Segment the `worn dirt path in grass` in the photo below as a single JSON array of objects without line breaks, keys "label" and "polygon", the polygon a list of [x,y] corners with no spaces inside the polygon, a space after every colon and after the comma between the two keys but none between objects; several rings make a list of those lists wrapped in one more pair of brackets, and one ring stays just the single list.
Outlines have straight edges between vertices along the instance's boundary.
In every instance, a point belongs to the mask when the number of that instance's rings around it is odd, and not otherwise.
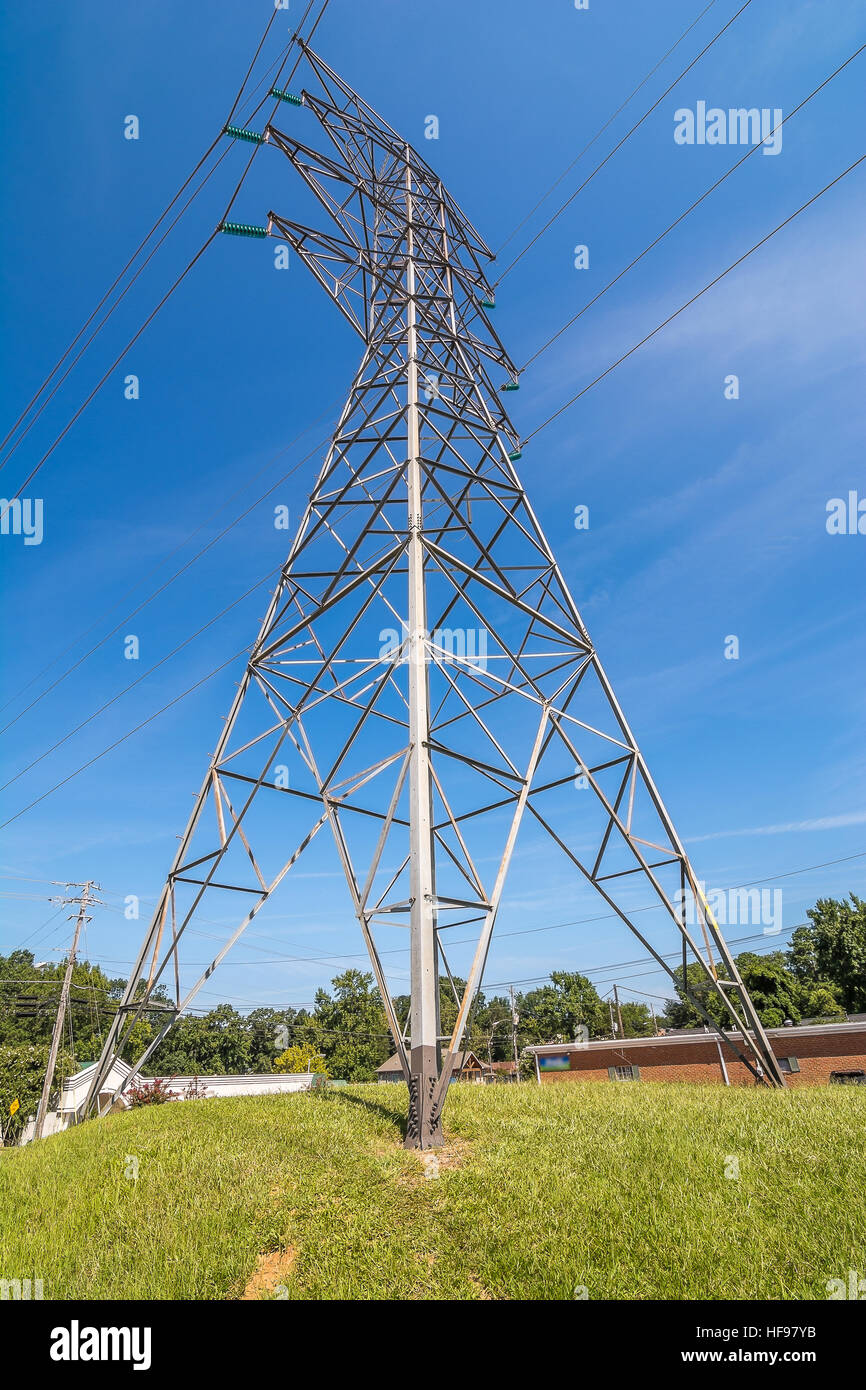
[{"label": "worn dirt path in grass", "polygon": [[283,1290],[287,1290],[287,1284],[297,1259],[298,1251],[293,1247],[284,1250],[259,1254],[255,1269],[241,1295],[241,1301],[259,1300],[281,1294]]}]

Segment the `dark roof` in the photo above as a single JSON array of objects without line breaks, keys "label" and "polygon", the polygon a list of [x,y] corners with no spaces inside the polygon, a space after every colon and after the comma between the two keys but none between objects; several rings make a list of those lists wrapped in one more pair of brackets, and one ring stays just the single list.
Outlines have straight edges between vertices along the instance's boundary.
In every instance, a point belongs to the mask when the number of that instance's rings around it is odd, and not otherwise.
[{"label": "dark roof", "polygon": [[[453,1070],[458,1071],[469,1065],[474,1065],[479,1068],[487,1068],[487,1064],[482,1062],[473,1052],[464,1050],[456,1053]],[[398,1054],[396,1053],[377,1068],[377,1074],[384,1073],[400,1072],[402,1068]]]}]

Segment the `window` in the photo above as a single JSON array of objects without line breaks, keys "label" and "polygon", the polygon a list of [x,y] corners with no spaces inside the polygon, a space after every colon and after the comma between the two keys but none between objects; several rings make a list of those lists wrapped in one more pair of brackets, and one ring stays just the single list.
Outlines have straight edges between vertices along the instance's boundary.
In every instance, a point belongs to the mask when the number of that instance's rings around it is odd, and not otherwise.
[{"label": "window", "polygon": [[609,1079],[613,1081],[625,1081],[640,1080],[640,1075],[639,1066],[612,1066],[608,1068],[609,1075]]},{"label": "window", "polygon": [[780,1070],[784,1073],[797,1073],[800,1071],[799,1060],[795,1057],[781,1057],[779,1060]]},{"label": "window", "polygon": [[832,1072],[830,1076],[830,1084],[866,1085],[866,1071],[862,1071],[839,1072]]}]

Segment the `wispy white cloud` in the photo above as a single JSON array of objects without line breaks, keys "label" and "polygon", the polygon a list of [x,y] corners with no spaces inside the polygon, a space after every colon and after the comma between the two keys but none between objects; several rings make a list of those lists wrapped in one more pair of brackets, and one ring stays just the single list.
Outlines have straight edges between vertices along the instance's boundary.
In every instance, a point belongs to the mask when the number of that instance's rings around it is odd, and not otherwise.
[{"label": "wispy white cloud", "polygon": [[725,830],[688,838],[688,844],[736,837],[762,835],[771,835],[836,829],[854,825],[866,824],[866,810],[844,814],[751,828]]},{"label": "wispy white cloud", "polygon": [[[844,194],[845,216],[830,206],[811,212],[807,229],[773,244],[772,253],[758,253],[670,324],[630,361],[632,368],[652,357],[676,358],[677,371],[668,373],[668,392],[682,419],[693,396],[695,409],[700,410],[701,392],[692,393],[689,383],[706,375],[708,361],[747,363],[753,391],[784,374],[809,372],[811,391],[821,380],[863,361],[862,314],[866,287],[859,272],[861,253],[854,231],[864,204],[859,186],[853,184]],[[681,255],[670,246],[660,263],[647,263],[643,278],[624,278],[622,292],[603,301],[583,333],[565,336],[544,360],[530,398],[540,411],[578,389],[705,283],[708,269],[716,273],[748,249],[752,230],[768,229],[758,213],[755,228],[740,206],[728,219],[736,229],[714,238],[692,236]],[[630,410],[608,423],[622,432],[624,443],[647,428],[643,410]],[[653,376],[652,397],[664,399],[663,383]],[[566,434],[560,447],[572,451],[574,441]],[[634,373],[628,387],[636,390]]]}]

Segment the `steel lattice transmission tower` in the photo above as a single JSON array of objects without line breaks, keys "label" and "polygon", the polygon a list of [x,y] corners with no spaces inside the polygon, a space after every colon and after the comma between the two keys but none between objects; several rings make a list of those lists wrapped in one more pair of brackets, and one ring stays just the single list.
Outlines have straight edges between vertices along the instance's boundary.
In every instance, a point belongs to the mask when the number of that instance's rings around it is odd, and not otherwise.
[{"label": "steel lattice transmission tower", "polygon": [[[502,404],[516,371],[490,322],[489,249],[427,163],[306,45],[311,87],[299,96],[275,92],[293,121],[316,122],[330,149],[321,154],[272,122],[263,140],[291,163],[331,217],[332,230],[318,232],[271,211],[267,231],[292,246],[361,337],[365,350],[339,423],[255,643],[101,1058],[90,1096],[97,1097],[114,1057],[157,982],[175,980],[176,1005],[140,1066],[316,836],[332,835],[411,1095],[407,1145],[424,1148],[440,1143],[443,1101],[486,958],[518,831],[527,820],[547,835],[671,976],[663,951],[629,914],[639,888],[681,932],[684,961],[698,962],[731,1023],[721,1034],[759,1080],[782,1086],[783,1074],[516,472],[520,442]],[[193,987],[180,991],[179,946],[191,922],[239,903],[237,928]],[[439,973],[448,966],[448,931],[471,923],[479,937],[451,1037],[440,1038]],[[409,928],[412,1009],[405,1032],[396,1015],[375,939],[383,923]],[[263,863],[257,840],[272,842],[277,824],[282,853],[273,865]],[[701,999],[690,993],[696,1009],[716,1028]]]}]

